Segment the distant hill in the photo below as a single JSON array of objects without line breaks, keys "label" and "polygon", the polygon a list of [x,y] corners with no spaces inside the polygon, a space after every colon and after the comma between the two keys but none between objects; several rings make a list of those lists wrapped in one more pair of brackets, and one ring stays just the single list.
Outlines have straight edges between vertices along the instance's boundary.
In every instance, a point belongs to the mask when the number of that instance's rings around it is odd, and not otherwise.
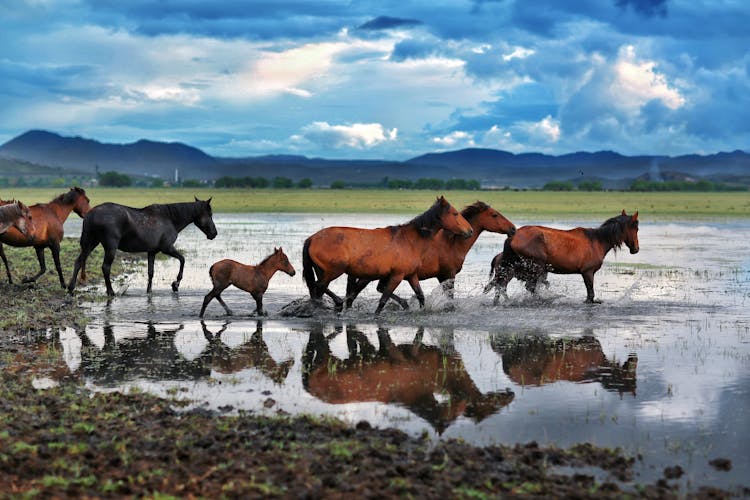
[{"label": "distant hill", "polygon": [[[710,155],[660,156],[625,156],[612,151],[578,152],[557,156],[535,153],[516,154],[499,150],[474,148],[422,155],[402,162],[377,160],[335,160],[294,155],[271,155],[243,158],[225,158],[213,157],[194,147],[176,142],[168,143],[142,140],[129,144],[109,144],[79,137],[64,137],[51,132],[34,130],[24,133],[0,146],[0,160],[93,174],[97,166],[101,172],[112,170],[132,175],[158,176],[170,180],[178,168],[182,179],[215,179],[222,176],[288,177],[296,181],[307,176],[317,185],[327,185],[336,180],[357,183],[376,183],[385,178],[414,180],[425,177],[445,179],[458,178],[479,180],[483,186],[539,187],[552,180],[574,181],[599,180],[605,187],[616,188],[626,187],[636,178],[660,179],[665,171],[670,175],[729,182],[750,183],[750,155],[740,150]],[[0,161],[0,175],[7,175],[6,170]]]}]

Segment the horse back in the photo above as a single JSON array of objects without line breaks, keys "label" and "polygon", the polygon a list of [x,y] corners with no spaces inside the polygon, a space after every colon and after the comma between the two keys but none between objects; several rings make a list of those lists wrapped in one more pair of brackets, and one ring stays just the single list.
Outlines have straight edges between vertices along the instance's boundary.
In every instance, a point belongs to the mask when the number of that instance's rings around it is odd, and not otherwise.
[{"label": "horse back", "polygon": [[592,242],[586,235],[583,228],[577,228],[569,230],[563,230],[541,226],[524,226],[519,228],[510,240],[511,249],[521,256],[535,261],[546,266],[556,273],[577,273],[587,266],[591,260],[595,259]]},{"label": "horse back", "polygon": [[398,237],[398,231],[393,228],[366,229],[346,227],[330,227],[319,231],[310,237],[309,254],[315,264],[327,270],[359,276],[376,278],[390,274],[395,267],[415,268],[419,261],[419,257],[408,243]]}]

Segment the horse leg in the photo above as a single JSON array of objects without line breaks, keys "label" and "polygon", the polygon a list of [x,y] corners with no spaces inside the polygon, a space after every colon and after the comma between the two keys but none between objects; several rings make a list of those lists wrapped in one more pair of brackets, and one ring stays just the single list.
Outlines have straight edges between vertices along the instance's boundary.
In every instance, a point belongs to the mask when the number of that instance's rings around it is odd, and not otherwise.
[{"label": "horse leg", "polygon": [[347,278],[346,306],[347,310],[352,307],[353,302],[358,295],[362,292],[371,281],[363,278],[358,279],[350,275]]},{"label": "horse leg", "polygon": [[35,246],[35,250],[40,267],[40,271],[35,275],[31,277],[27,277],[22,280],[23,283],[28,283],[36,281],[40,277],[46,272],[46,265],[44,255],[44,246]]},{"label": "horse leg", "polygon": [[147,253],[147,275],[148,279],[147,284],[147,289],[146,291],[148,295],[152,292],[152,282],[154,274],[154,268],[156,252],[152,251]]},{"label": "horse leg", "polygon": [[263,295],[264,294],[260,293],[258,294],[252,294],[252,295],[256,302],[256,309],[255,314],[256,312],[258,316],[265,316],[268,314],[263,311],[262,301]]},{"label": "horse leg", "polygon": [[203,304],[200,312],[199,317],[203,317],[206,309],[211,300],[216,298],[219,303],[223,306],[227,314],[232,317],[233,313],[226,304],[221,298],[220,295],[223,290],[227,288],[226,286],[223,287],[215,285],[212,289],[204,298]]},{"label": "horse leg", "polygon": [[177,251],[174,246],[170,246],[166,251],[163,250],[162,252],[179,260],[180,264],[179,271],[175,281],[173,281],[171,285],[173,292],[177,292],[183,275],[185,260],[182,254]]},{"label": "horse leg", "polygon": [[49,246],[52,254],[53,260],[60,282],[62,288],[65,289],[65,284],[62,270],[60,260],[60,245],[58,242],[52,241]]},{"label": "horse leg", "polygon": [[[404,310],[408,310],[408,301],[402,298],[394,293],[391,294],[391,299],[398,303]],[[377,291],[382,293],[385,287],[386,279],[382,279],[378,282]]]},{"label": "horse leg", "polygon": [[590,270],[582,272],[582,276],[587,290],[587,294],[586,303],[601,303],[601,301],[594,300],[594,286],[593,288],[594,280],[594,271]]},{"label": "horse leg", "polygon": [[400,284],[404,277],[401,275],[391,275],[387,280],[386,284],[385,284],[383,293],[379,301],[379,303],[376,309],[375,314],[379,314],[382,310],[391,296],[396,287]]},{"label": "horse leg", "polygon": [[108,247],[104,247],[105,252],[102,267],[102,271],[105,281],[107,295],[111,297],[115,295],[111,283],[110,273],[112,264],[114,260],[116,253],[116,246],[112,246]]},{"label": "horse leg", "polygon": [[93,250],[98,244],[98,242],[91,242],[83,233],[79,242],[81,250],[75,261],[72,275],[68,287],[68,292],[72,293],[75,288],[79,270],[81,270],[81,282],[85,281],[85,266],[87,258]]},{"label": "horse leg", "polygon": [[425,305],[425,297],[420,285],[419,279],[417,275],[413,275],[408,278],[408,281],[414,292],[420,305],[420,309],[424,309]]},{"label": "horse leg", "polygon": [[10,272],[9,265],[2,243],[0,243],[0,258],[2,258],[2,260],[5,266],[9,284],[12,284],[12,277]]}]

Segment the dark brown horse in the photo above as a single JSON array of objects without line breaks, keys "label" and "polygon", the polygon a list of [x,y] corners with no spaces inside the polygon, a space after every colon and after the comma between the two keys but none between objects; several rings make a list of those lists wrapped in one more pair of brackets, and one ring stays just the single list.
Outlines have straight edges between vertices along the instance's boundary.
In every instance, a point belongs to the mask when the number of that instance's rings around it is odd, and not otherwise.
[{"label": "dark brown horse", "polygon": [[441,196],[427,211],[403,225],[374,229],[367,229],[347,227],[331,227],[320,230],[305,241],[303,249],[303,273],[311,298],[316,302],[320,301],[325,292],[333,299],[338,310],[342,308],[344,301],[328,289],[329,283],[343,274],[372,281],[383,279],[385,284],[376,312],[380,313],[397,285],[403,280],[407,280],[416,294],[421,306],[424,306],[424,295],[419,284],[418,272],[423,256],[434,243],[434,235],[441,229],[469,238],[473,231],[470,225],[452,205]]},{"label": "dark brown horse", "polygon": [[282,271],[290,276],[294,276],[296,272],[281,248],[275,248],[273,253],[256,266],[243,264],[233,260],[225,259],[215,263],[209,268],[209,273],[213,286],[212,290],[205,296],[199,316],[202,318],[207,306],[214,297],[224,308],[229,316],[233,314],[220,295],[228,286],[233,285],[242,290],[250,293],[256,302],[256,312],[259,316],[265,314],[262,305],[262,299],[271,278],[278,271]]},{"label": "dark brown horse", "polygon": [[[434,239],[434,244],[427,247],[427,251],[423,255],[418,271],[419,280],[437,278],[452,299],[454,288],[454,279],[461,270],[467,254],[483,231],[505,234],[512,236],[516,230],[516,226],[499,212],[484,202],[478,201],[466,207],[461,211],[461,215],[468,221],[472,228],[473,234],[468,239],[442,229],[438,231]],[[353,284],[349,283],[347,287],[353,291],[347,294],[347,307],[351,307],[353,300],[369,282],[362,284],[362,279]],[[391,298],[399,303],[404,309],[408,307],[405,300],[395,294],[391,294]],[[378,291],[382,292],[386,282],[382,279],[378,284]],[[350,280],[355,279],[350,276]]]},{"label": "dark brown horse", "polygon": [[437,347],[424,345],[422,341],[423,329],[419,328],[412,343],[395,345],[387,330],[381,328],[377,331],[379,348],[375,348],[364,334],[349,324],[346,329],[349,357],[343,361],[332,355],[329,344],[331,336],[325,336],[320,326],[311,332],[309,341],[303,356],[303,386],[310,394],[327,403],[342,404],[357,402],[377,402],[400,405],[429,422],[440,434],[462,414],[478,422],[507,406],[514,398],[513,392],[506,391],[483,393],[477,388],[458,353],[445,351]]},{"label": "dark brown horse", "polygon": [[14,200],[7,202],[0,201],[0,236],[11,228],[17,229],[21,234],[26,235],[31,228],[32,220],[32,216],[28,207],[19,201]]},{"label": "dark brown horse", "polygon": [[484,288],[484,293],[488,293],[493,288],[495,288],[495,294],[493,302],[496,306],[501,295],[508,299],[507,286],[513,278],[525,282],[525,288],[533,293],[539,284],[549,285],[547,270],[537,265],[532,261],[518,259],[511,268],[511,266],[501,267],[503,256],[503,252],[499,252],[492,260],[490,265],[489,282]]},{"label": "dark brown horse", "polygon": [[62,226],[72,211],[83,218],[90,211],[89,199],[82,188],[73,187],[66,193],[60,195],[48,203],[36,204],[29,207],[34,221],[33,230],[25,235],[16,230],[12,229],[0,236],[0,255],[5,265],[8,279],[12,284],[12,279],[6,255],[3,249],[3,243],[16,247],[27,247],[31,246],[35,248],[39,264],[41,269],[35,276],[24,278],[22,282],[33,282],[46,272],[46,265],[44,255],[44,249],[49,247],[62,288],[65,284],[59,256],[60,246],[64,233]]},{"label": "dark brown horse", "polygon": [[496,337],[491,338],[492,349],[502,356],[504,372],[516,383],[523,386],[540,386],[561,381],[581,383],[590,382],[599,382],[606,390],[636,395],[636,373],[638,360],[636,354],[629,354],[627,360],[622,363],[607,359],[598,340],[590,332],[582,337],[571,339],[554,339],[546,336],[532,335],[520,338]]},{"label": "dark brown horse", "polygon": [[562,274],[581,274],[587,290],[586,302],[594,303],[594,275],[601,267],[605,256],[610,250],[620,248],[624,242],[632,254],[639,252],[638,231],[638,212],[629,217],[623,210],[621,215],[609,219],[597,228],[576,228],[569,230],[562,230],[540,226],[524,226],[518,229],[513,237],[506,240],[501,260],[495,271],[494,283],[501,287],[509,281],[508,276],[522,276],[527,279],[527,289],[533,293],[539,280],[547,272]]},{"label": "dark brown horse", "polygon": [[212,220],[211,199],[205,201],[195,198],[195,202],[162,204],[155,204],[139,209],[113,203],[104,203],[93,208],[84,219],[80,242],[81,251],[75,262],[73,273],[67,290],[72,293],[75,288],[79,269],[84,268],[86,260],[92,251],[101,243],[104,248],[104,256],[102,268],[108,296],[114,296],[110,276],[111,265],[118,249],[127,252],[146,252],[148,261],[148,278],[147,293],[151,293],[155,256],[160,252],[178,259],[180,266],[176,280],[172,282],[172,290],[177,293],[183,274],[185,259],[174,246],[178,233],[193,222],[209,239],[214,239],[218,233]]}]

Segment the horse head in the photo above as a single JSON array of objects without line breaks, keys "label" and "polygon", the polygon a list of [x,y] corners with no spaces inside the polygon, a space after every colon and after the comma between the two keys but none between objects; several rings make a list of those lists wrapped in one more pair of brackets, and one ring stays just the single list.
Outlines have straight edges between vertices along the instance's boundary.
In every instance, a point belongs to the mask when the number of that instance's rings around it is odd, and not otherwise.
[{"label": "horse head", "polygon": [[284,272],[290,276],[295,276],[296,272],[285,253],[283,251],[281,247],[274,249],[274,256],[277,260],[278,269]]},{"label": "horse head", "polygon": [[478,201],[473,204],[466,207],[462,210],[461,214],[467,221],[471,221],[472,226],[478,230],[483,230],[510,235],[511,236],[515,233],[516,229],[515,225],[496,210],[484,202]]},{"label": "horse head", "polygon": [[217,235],[217,231],[212,218],[212,210],[210,204],[212,197],[204,201],[195,197],[195,204],[198,210],[193,222],[207,237],[208,239],[213,240]]},{"label": "horse head", "polygon": [[441,227],[445,230],[452,233],[460,235],[466,238],[472,237],[473,232],[473,228],[465,218],[441,195],[433,206],[439,210],[439,219]]},{"label": "horse head", "polygon": [[639,252],[638,229],[639,225],[638,220],[638,210],[631,216],[627,216],[624,209],[621,215],[628,218],[626,222],[626,229],[624,242],[628,247],[631,254],[635,254]]},{"label": "horse head", "polygon": [[24,204],[20,200],[15,202],[19,210],[20,216],[16,223],[16,227],[25,237],[29,233],[33,225],[32,215],[30,209]]},{"label": "horse head", "polygon": [[84,189],[76,186],[71,189],[66,197],[70,198],[73,204],[73,211],[82,218],[91,210],[90,200],[86,194]]}]

